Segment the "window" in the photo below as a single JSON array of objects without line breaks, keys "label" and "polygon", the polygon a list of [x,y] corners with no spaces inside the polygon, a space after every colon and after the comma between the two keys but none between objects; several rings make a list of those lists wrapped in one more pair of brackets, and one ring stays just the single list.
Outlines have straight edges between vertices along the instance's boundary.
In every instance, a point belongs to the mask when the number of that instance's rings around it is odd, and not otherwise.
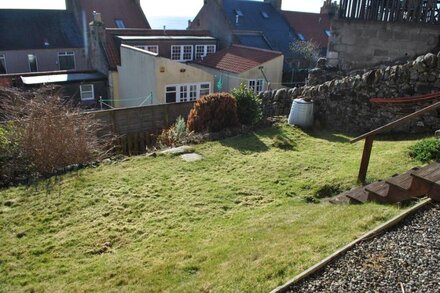
[{"label": "window", "polygon": [[75,57],[74,52],[59,52],[58,55],[59,62],[59,66],[60,70],[70,70],[75,69]]},{"label": "window", "polygon": [[115,24],[117,28],[126,28],[124,21],[121,19],[115,19]]},{"label": "window", "polygon": [[175,86],[167,86],[166,89],[166,103],[175,103],[176,101],[177,91],[177,87]]},{"label": "window", "polygon": [[159,46],[157,45],[136,45],[138,46],[134,46],[136,47],[150,52],[158,54],[159,52]]},{"label": "window", "polygon": [[88,101],[95,100],[94,91],[94,85],[92,84],[83,84],[85,85],[80,85],[80,92],[81,100],[84,101]]},{"label": "window", "polygon": [[7,73],[6,68],[6,61],[5,56],[4,54],[0,54],[0,74],[5,74]]},{"label": "window", "polygon": [[38,70],[37,58],[35,54],[28,54],[28,60],[30,71],[31,72],[37,72]]},{"label": "window", "polygon": [[210,85],[209,83],[205,83],[200,85],[200,90],[199,95],[202,96],[210,94]]},{"label": "window", "polygon": [[181,61],[179,62],[192,61],[193,59],[193,46],[191,45],[183,45],[179,46],[172,46],[171,49],[171,59]]},{"label": "window", "polygon": [[209,54],[212,54],[216,52],[216,45],[196,45],[195,54],[195,59],[201,59],[205,57]]},{"label": "window", "polygon": [[210,93],[210,87],[211,87],[210,83],[198,83],[194,84],[187,84],[171,85],[167,85],[165,91],[166,103],[185,102],[194,101],[198,99],[202,96]]},{"label": "window", "polygon": [[248,82],[248,86],[249,90],[253,91],[253,92],[258,94],[258,93],[263,91],[264,87],[264,80],[260,79],[261,80],[249,80]]}]

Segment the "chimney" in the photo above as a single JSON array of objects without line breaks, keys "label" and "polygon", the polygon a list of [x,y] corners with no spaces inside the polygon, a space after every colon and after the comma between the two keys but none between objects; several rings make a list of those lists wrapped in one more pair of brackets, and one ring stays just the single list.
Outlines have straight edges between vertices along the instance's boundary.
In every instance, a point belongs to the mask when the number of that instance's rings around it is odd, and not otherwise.
[{"label": "chimney", "polygon": [[89,46],[90,50],[89,52],[90,60],[92,67],[102,73],[107,74],[108,72],[107,66],[105,64],[105,54],[102,49],[106,44],[106,34],[104,24],[102,20],[101,14],[94,11],[93,14],[93,21],[89,25],[90,34],[89,36],[90,42]]},{"label": "chimney", "polygon": [[325,0],[323,5],[321,8],[320,13],[323,14],[327,14],[332,18],[336,15],[338,8],[337,2],[336,1],[332,2],[332,0]]},{"label": "chimney", "polygon": [[277,10],[281,10],[282,6],[282,0],[264,0],[265,3],[269,3]]}]

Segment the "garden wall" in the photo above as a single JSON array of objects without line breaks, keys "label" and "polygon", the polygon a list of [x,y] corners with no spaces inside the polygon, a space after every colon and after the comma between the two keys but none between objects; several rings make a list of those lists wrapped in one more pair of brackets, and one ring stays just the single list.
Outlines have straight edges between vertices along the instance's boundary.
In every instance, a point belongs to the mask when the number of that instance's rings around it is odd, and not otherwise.
[{"label": "garden wall", "polygon": [[[275,91],[268,91],[260,94],[263,101],[263,111],[265,118],[277,115],[287,115],[290,111],[291,104],[293,99],[302,96],[312,98],[315,103],[315,118],[320,124],[329,128],[352,133],[359,133],[369,131],[388,123],[433,103],[433,101],[422,102],[407,104],[372,104],[369,100],[376,97],[393,99],[393,98],[417,95],[440,91],[440,55],[429,54],[419,57],[414,61],[405,64],[367,71],[363,75],[359,74],[345,77],[341,79],[329,81],[320,85],[289,89],[282,89]],[[413,132],[422,131],[430,131],[440,129],[440,121],[438,112],[426,115],[400,129]]]},{"label": "garden wall", "polygon": [[[193,106],[194,102],[186,102],[182,103],[175,103],[147,106],[99,111],[89,113],[89,115],[93,115],[106,125],[108,133],[112,133],[118,135],[121,148],[124,153],[131,154],[139,154],[145,152],[145,147],[154,143],[154,136],[173,124],[179,116],[187,118]],[[101,134],[105,135],[106,133]]]}]

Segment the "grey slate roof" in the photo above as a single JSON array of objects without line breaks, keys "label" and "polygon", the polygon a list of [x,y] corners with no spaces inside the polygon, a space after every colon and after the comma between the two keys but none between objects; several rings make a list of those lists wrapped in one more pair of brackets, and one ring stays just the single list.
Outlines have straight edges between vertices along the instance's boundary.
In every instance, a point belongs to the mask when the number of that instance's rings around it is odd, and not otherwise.
[{"label": "grey slate roof", "polygon": [[[291,43],[297,40],[296,34],[291,28],[289,24],[280,11],[278,11],[269,3],[245,0],[223,0],[223,10],[229,22],[234,30],[245,31],[254,31],[262,32],[265,39],[252,36],[238,36],[240,43],[246,46],[252,46],[265,49],[280,51],[288,58],[293,55],[289,49]],[[243,16],[238,16],[238,24],[236,17],[238,9]],[[267,15],[267,18],[262,15]]]},{"label": "grey slate roof", "polygon": [[[32,10],[4,9],[0,11],[0,50],[16,50],[33,49],[56,48],[79,48],[83,47],[83,39],[80,31],[76,23],[74,15],[70,12],[65,10]],[[44,45],[47,41],[48,46]]]}]

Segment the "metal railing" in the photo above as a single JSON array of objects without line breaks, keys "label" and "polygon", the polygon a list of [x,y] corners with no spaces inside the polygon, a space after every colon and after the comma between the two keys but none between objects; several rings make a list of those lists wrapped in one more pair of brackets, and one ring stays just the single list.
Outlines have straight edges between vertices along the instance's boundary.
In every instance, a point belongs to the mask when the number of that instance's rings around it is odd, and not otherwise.
[{"label": "metal railing", "polygon": [[353,19],[377,21],[388,22],[412,22],[419,23],[440,24],[440,1],[436,0],[341,0],[338,15],[340,19]]}]

